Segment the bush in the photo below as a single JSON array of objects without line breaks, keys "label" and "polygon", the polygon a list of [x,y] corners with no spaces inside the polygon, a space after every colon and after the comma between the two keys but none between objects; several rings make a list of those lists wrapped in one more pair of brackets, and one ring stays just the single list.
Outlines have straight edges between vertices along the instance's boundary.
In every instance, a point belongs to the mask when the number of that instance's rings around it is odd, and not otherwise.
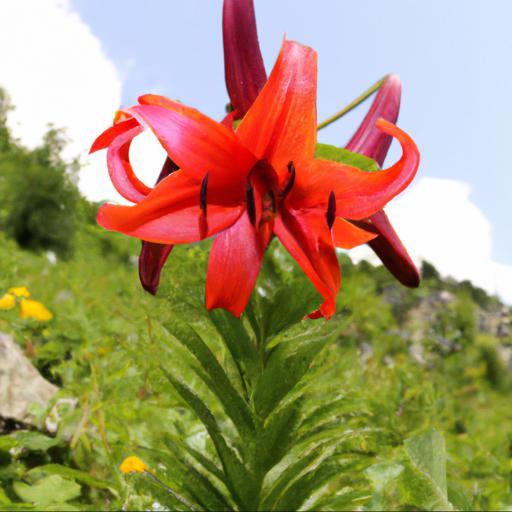
[{"label": "bush", "polygon": [[22,247],[36,251],[43,250],[50,250],[62,257],[68,257],[72,251],[73,237],[77,227],[81,199],[76,184],[78,166],[76,162],[68,164],[63,161],[60,154],[65,144],[65,140],[61,131],[51,128],[44,137],[43,144],[34,150],[28,150],[12,139],[6,124],[7,113],[10,108],[8,99],[5,93],[0,91],[0,227]]}]

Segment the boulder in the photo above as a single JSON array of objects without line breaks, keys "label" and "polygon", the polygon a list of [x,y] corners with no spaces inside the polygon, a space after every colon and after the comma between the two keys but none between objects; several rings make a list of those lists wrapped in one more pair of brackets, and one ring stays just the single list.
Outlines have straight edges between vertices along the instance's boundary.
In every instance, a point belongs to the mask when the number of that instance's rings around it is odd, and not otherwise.
[{"label": "boulder", "polygon": [[35,402],[46,408],[49,401],[58,390],[56,386],[44,379],[23,353],[11,336],[0,333],[0,417],[30,424],[31,418],[28,412],[29,406]]}]

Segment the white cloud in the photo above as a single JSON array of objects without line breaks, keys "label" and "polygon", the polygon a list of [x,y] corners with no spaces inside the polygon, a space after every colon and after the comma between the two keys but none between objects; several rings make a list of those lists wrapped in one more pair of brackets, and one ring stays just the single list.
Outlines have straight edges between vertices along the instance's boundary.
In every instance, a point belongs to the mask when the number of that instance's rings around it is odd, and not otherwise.
[{"label": "white cloud", "polygon": [[65,157],[80,156],[87,165],[81,172],[80,186],[83,192],[92,199],[102,199],[116,195],[106,172],[104,154],[87,156],[88,149],[96,136],[110,125],[115,111],[120,106],[122,84],[117,70],[105,54],[99,41],[72,8],[69,0],[3,0],[0,4],[0,16],[3,22],[0,34],[0,86],[7,90],[16,109],[9,117],[9,124],[14,135],[30,148],[38,145],[50,122],[56,126],[66,128],[67,135],[71,142],[65,153]]},{"label": "white cloud", "polygon": [[[492,260],[492,232],[490,223],[483,213],[470,199],[471,190],[468,184],[459,181],[427,178],[422,178],[400,197],[390,203],[386,210],[392,223],[414,260],[418,262],[424,259],[434,264],[443,275],[450,276],[460,280],[469,279],[492,294],[497,294],[508,303],[512,305],[512,266],[498,263]],[[354,259],[367,259],[375,263],[378,261],[367,247],[361,247],[350,252]]]}]

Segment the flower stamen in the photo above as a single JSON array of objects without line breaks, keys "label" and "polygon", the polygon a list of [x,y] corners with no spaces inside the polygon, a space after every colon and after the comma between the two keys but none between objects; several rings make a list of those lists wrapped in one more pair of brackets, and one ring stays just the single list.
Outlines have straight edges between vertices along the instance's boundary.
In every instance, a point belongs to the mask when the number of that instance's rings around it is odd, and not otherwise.
[{"label": "flower stamen", "polygon": [[249,216],[252,225],[255,226],[256,222],[256,210],[254,194],[254,190],[249,178],[247,179],[246,190],[247,212]]},{"label": "flower stamen", "polygon": [[288,172],[290,175],[289,181],[287,183],[285,187],[281,193],[281,197],[284,198],[286,197],[293,187],[295,179],[296,173],[294,165],[292,161],[291,160],[288,164]]},{"label": "flower stamen", "polygon": [[331,229],[334,223],[336,214],[336,199],[335,195],[333,191],[331,191],[329,195],[327,212],[326,213],[326,218],[329,229]]},{"label": "flower stamen", "polygon": [[209,175],[207,171],[204,177],[201,184],[199,201],[200,207],[205,217],[206,217],[207,213],[207,197],[208,177]]}]

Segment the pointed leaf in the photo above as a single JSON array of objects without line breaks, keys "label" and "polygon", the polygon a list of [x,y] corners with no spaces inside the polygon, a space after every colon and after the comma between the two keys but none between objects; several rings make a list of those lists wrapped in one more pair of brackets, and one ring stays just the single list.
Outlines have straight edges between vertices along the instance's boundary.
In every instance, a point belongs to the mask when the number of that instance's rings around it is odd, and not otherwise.
[{"label": "pointed leaf", "polygon": [[260,358],[257,352],[255,345],[251,339],[244,325],[243,320],[236,318],[225,310],[219,309],[208,311],[209,316],[217,331],[224,341],[233,359],[239,370],[242,379],[245,380],[253,381],[259,372],[259,368],[261,364]]},{"label": "pointed leaf", "polygon": [[282,511],[299,510],[306,500],[313,495],[314,492],[326,484],[328,481],[337,476],[344,470],[346,470],[345,465],[335,461],[323,462],[317,467],[306,473],[294,482],[280,498],[271,510]]},{"label": "pointed leaf", "polygon": [[314,324],[308,329],[301,329],[299,333],[282,342],[272,349],[265,368],[257,385],[254,396],[254,404],[256,412],[263,418],[267,417],[285,396],[289,393],[305,374],[316,355],[330,342],[336,338],[340,330],[340,324],[335,322],[322,324]]},{"label": "pointed leaf", "polygon": [[256,461],[258,470],[261,474],[265,474],[286,455],[290,447],[290,443],[293,437],[294,428],[298,420],[299,411],[302,398],[303,397],[299,396],[285,405],[269,417],[257,441],[257,450],[258,456]]},{"label": "pointed leaf", "polygon": [[199,362],[209,378],[208,383],[222,404],[226,413],[231,419],[242,436],[246,435],[254,429],[254,423],[251,411],[244,400],[230,382],[224,370],[210,349],[192,327],[174,318],[174,319],[165,323],[165,327],[172,333],[179,342],[186,346]]},{"label": "pointed leaf", "polygon": [[162,368],[166,376],[178,393],[194,412],[205,426],[214,444],[226,474],[228,487],[234,499],[240,507],[250,508],[255,503],[259,492],[259,487],[236,454],[228,445],[221,431],[215,418],[209,409],[196,394],[185,385],[180,382],[171,374]]}]

